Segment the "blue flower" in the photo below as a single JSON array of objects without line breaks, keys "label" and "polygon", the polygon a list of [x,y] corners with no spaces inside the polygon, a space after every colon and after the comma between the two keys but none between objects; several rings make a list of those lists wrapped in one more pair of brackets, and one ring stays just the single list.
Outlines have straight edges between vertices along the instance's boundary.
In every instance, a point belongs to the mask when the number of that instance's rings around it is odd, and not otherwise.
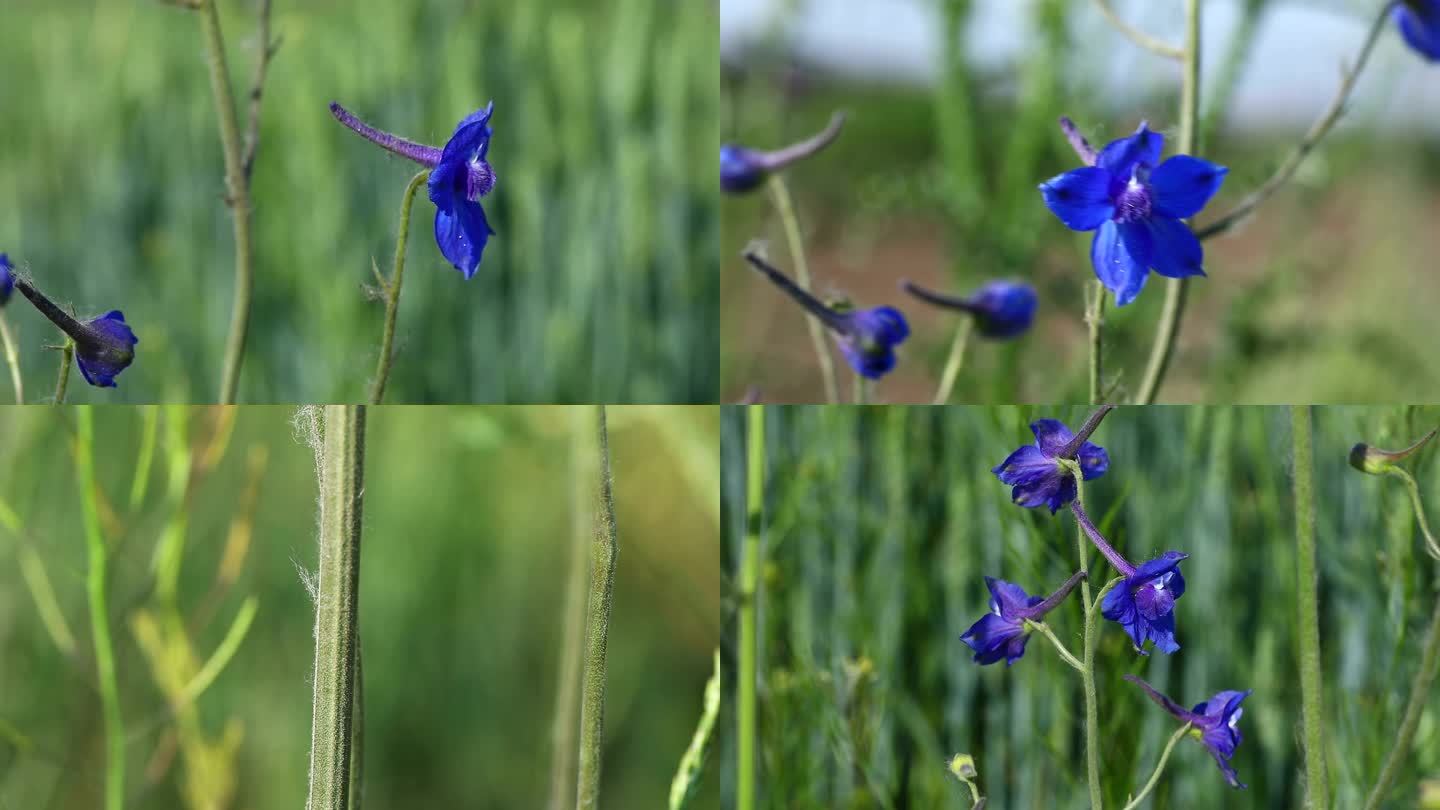
[{"label": "blue flower", "polygon": [[1440,61],[1440,0],[1405,0],[1393,7],[1391,14],[1406,42],[1426,59],[1433,62]]},{"label": "blue flower", "polygon": [[989,282],[968,297],[953,297],[932,291],[908,281],[903,282],[902,287],[911,294],[929,303],[965,312],[973,316],[976,329],[983,338],[1002,339],[1016,337],[1027,331],[1032,324],[1038,303],[1038,297],[1034,288],[1027,284],[1002,280]]},{"label": "blue flower", "polygon": [[437,208],[433,231],[437,245],[448,261],[468,279],[474,277],[489,237],[496,232],[490,227],[480,200],[494,189],[495,174],[487,159],[492,130],[489,124],[494,109],[492,103],[461,120],[443,149],[413,142],[370,127],[335,102],[330,105],[331,112],[339,122],[379,146],[431,169],[428,185],[429,197]]},{"label": "blue flower", "polygon": [[1098,279],[1115,294],[1120,307],[1134,300],[1143,287],[1150,270],[1174,279],[1203,274],[1203,249],[1191,229],[1181,220],[1197,214],[1221,186],[1228,169],[1191,156],[1176,155],[1160,163],[1164,137],[1143,123],[1134,135],[1111,142],[1095,156],[1095,163],[1057,176],[1039,187],[1047,206],[1065,225],[1076,231],[1096,231],[1090,256]]},{"label": "blue flower", "polygon": [[720,177],[722,190],[731,193],[742,193],[751,191],[762,185],[769,175],[791,164],[820,152],[838,137],[847,116],[838,112],[833,114],[826,128],[812,137],[779,149],[768,151],[756,150],[733,144],[722,144],[720,148]]},{"label": "blue flower", "polygon": [[1038,622],[1047,613],[1059,605],[1081,579],[1085,578],[1084,572],[1076,572],[1050,597],[1029,596],[1020,586],[986,576],[985,583],[991,594],[990,612],[972,625],[960,638],[975,652],[973,660],[983,665],[992,664],[1004,659],[1008,667],[1023,655],[1028,638],[1029,629],[1024,626],[1026,621]]},{"label": "blue flower", "polygon": [[0,306],[3,306],[9,300],[14,288],[14,279],[13,266],[5,253],[0,253]]},{"label": "blue flower", "polygon": [[75,357],[83,377],[90,384],[99,387],[116,387],[115,377],[131,364],[134,358],[134,346],[138,344],[138,339],[125,321],[122,312],[113,310],[84,324],[90,333],[82,338],[75,338]]},{"label": "blue flower", "polygon": [[[1062,454],[1075,437],[1064,423],[1054,419],[1040,419],[1030,425],[1036,439],[1035,444],[1021,447],[1009,455],[1003,462],[992,469],[1002,483],[1012,486],[1012,500],[1018,505],[1029,508],[1048,505],[1052,514],[1075,498],[1077,489],[1074,479],[1059,463]],[[1108,455],[1104,448],[1084,440],[1072,457],[1078,459],[1084,480],[1092,480],[1104,474],[1108,468]]]},{"label": "blue flower", "polygon": [[1128,571],[1121,569],[1126,578],[1110,591],[1102,602],[1102,615],[1107,619],[1119,623],[1130,637],[1137,652],[1147,656],[1144,647],[1146,640],[1153,641],[1156,649],[1169,654],[1181,648],[1175,640],[1174,603],[1184,594],[1185,582],[1178,565],[1189,555],[1176,551],[1169,551]]},{"label": "blue flower", "polygon": [[825,304],[801,288],[752,250],[747,250],[744,257],[753,267],[793,300],[819,320],[831,331],[848,363],[857,374],[870,379],[878,379],[893,369],[896,363],[895,347],[909,336],[909,327],[902,313],[889,306],[841,311]]},{"label": "blue flower", "polygon": [[1126,674],[1125,679],[1139,685],[1151,699],[1180,721],[1193,725],[1190,734],[1199,740],[1209,750],[1230,786],[1241,790],[1247,786],[1240,782],[1237,774],[1230,762],[1243,738],[1237,726],[1243,714],[1241,704],[1254,690],[1236,691],[1222,691],[1188,711],[1135,675]]}]

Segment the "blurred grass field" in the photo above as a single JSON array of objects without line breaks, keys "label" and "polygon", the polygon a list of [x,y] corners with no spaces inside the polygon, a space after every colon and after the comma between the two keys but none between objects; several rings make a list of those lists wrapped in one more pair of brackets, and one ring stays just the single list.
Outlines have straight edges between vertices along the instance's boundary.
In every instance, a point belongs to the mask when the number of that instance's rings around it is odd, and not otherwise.
[{"label": "blurred grass field", "polygon": [[[315,570],[316,486],[313,455],[291,428],[291,408],[168,409],[96,408],[96,462],[101,522],[111,551],[110,614],[126,733],[127,810],[300,808],[304,803],[310,727],[314,613],[298,569]],[[360,608],[365,686],[364,792],[367,807],[536,808],[548,793],[551,721],[572,526],[572,408],[385,408],[369,411]],[[620,544],[609,655],[602,800],[608,808],[660,808],[696,723],[718,636],[718,416],[714,408],[619,408],[609,409]],[[0,608],[0,808],[65,810],[98,808],[104,778],[101,719],[85,594],[86,554],[71,453],[76,409],[0,409]],[[250,600],[259,606],[237,653],[185,714],[171,716],[163,684],[207,660]],[[713,757],[694,809],[717,809],[717,763]],[[54,591],[52,611],[33,596],[37,565]],[[159,440],[148,475],[138,473],[150,424]],[[164,579],[178,567],[176,598],[166,602]],[[157,634],[166,641],[158,658],[144,642]]]},{"label": "blurred grass field", "polygon": [[[641,0],[494,2],[482,0],[280,2],[274,4],[273,32],[284,40],[266,83],[261,144],[254,178],[256,296],[240,397],[251,402],[329,402],[360,400],[375,369],[383,307],[365,298],[372,259],[389,272],[401,194],[416,167],[364,142],[331,119],[326,104],[337,100],[377,126],[430,144],[443,144],[460,118],[495,100],[492,155],[499,185],[484,203],[495,231],[476,279],[467,282],[442,258],[431,236],[434,206],[422,198],[416,206],[397,336],[398,356],[388,391],[391,402],[714,402],[717,395],[714,150],[716,146],[715,17],[713,4]],[[140,338],[137,360],[113,392],[71,386],[74,402],[213,402],[231,307],[233,245],[215,116],[196,16],[154,0],[6,0],[0,40],[0,250],[30,270],[41,289],[85,315],[121,308]],[[55,388],[54,329],[19,299],[4,311],[20,331],[27,400],[41,401]],[[252,0],[220,0],[242,126],[257,41]]]},{"label": "blurred grass field", "polygon": [[[976,665],[959,636],[988,610],[985,574],[1046,594],[1077,568],[1074,518],[1015,506],[989,469],[1032,438],[1026,425],[1037,417],[1057,417],[1076,427],[1086,413],[1076,408],[768,408],[759,663],[761,808],[968,808],[966,791],[944,768],[950,754],[973,753],[989,806],[1015,810],[1088,807],[1083,760],[1083,706],[1080,679],[1042,638],[1013,667]],[[1277,407],[1156,407],[1112,412],[1092,438],[1110,452],[1110,472],[1085,486],[1089,511],[1111,542],[1133,561],[1176,548],[1192,555],[1182,567],[1188,589],[1176,605],[1178,653],[1138,657],[1117,625],[1102,620],[1096,661],[1105,802],[1116,808],[1148,778],[1175,722],[1120,676],[1136,672],[1188,708],[1224,689],[1254,689],[1239,725],[1244,737],[1233,762],[1248,791],[1231,790],[1203,746],[1182,740],[1147,808],[1299,808],[1303,789],[1296,637],[1296,561],[1288,413]],[[1336,808],[1360,807],[1395,736],[1437,590],[1437,563],[1424,554],[1403,484],[1362,474],[1346,465],[1352,443],[1400,447],[1440,422],[1440,407],[1324,407],[1315,409],[1315,477],[1327,758]],[[727,406],[722,415],[723,568],[733,581],[745,524],[745,411]],[[1413,753],[1386,808],[1434,807],[1417,799],[1421,781],[1440,792],[1440,692],[1435,692],[1422,718]],[[1406,465],[1418,478],[1431,520],[1440,506],[1440,458],[1431,447]],[[1047,621],[1072,650],[1080,649],[1079,607],[1074,597]],[[726,807],[734,790],[734,720],[723,726]],[[733,659],[733,620],[727,616],[725,653]]]},{"label": "blurred grass field", "polygon": [[[877,402],[928,402],[934,392],[957,319],[899,292],[901,278],[942,290],[969,292],[990,278],[1019,278],[1036,286],[1041,298],[1035,326],[1029,336],[1004,344],[972,342],[953,399],[981,403],[1076,401],[1085,398],[1088,349],[1082,285],[1095,277],[1089,261],[1090,234],[1072,234],[1044,207],[1036,184],[1079,164],[1054,122],[1069,114],[1097,146],[1130,133],[1142,118],[1167,136],[1166,156],[1174,151],[1179,72],[1166,60],[1145,55],[1106,26],[1091,2],[1035,0],[1024,5],[1025,48],[999,64],[978,65],[964,38],[983,8],[1006,4],[1000,0],[943,0],[934,35],[944,58],[934,85],[829,73],[787,50],[795,18],[780,14],[771,37],[754,42],[728,68],[722,88],[722,139],[766,149],[818,132],[834,109],[851,112],[846,132],[826,152],[789,170],[817,289],[871,305],[901,306],[913,326],[897,370],[880,385]],[[1290,182],[1238,231],[1205,242],[1207,278],[1191,283],[1183,329],[1161,402],[1431,402],[1440,386],[1433,319],[1440,293],[1433,258],[1440,250],[1434,219],[1440,208],[1440,141],[1420,130],[1388,127],[1376,103],[1357,104]],[[791,270],[788,248],[767,194],[727,198],[722,205],[722,396],[733,403],[756,387],[767,402],[818,402],[823,395],[817,364],[796,308],[748,271],[738,255],[751,238],[764,238],[783,269]],[[1250,37],[1282,0],[1228,2],[1252,22],[1248,34],[1224,40],[1213,81],[1202,88],[1202,155],[1231,168],[1223,187],[1196,223],[1212,221],[1260,184],[1299,140],[1307,124],[1235,126],[1229,107],[1248,60],[1258,59]],[[1161,311],[1164,286],[1154,277],[1135,304],[1105,312],[1105,375],[1121,399],[1136,392]],[[1381,37],[1377,60],[1360,80],[1370,102],[1393,102],[1403,81],[1435,70],[1405,49],[1391,25]],[[1333,55],[1335,65],[1352,62],[1375,3],[1334,1],[1325,5],[1353,29],[1353,43]],[[1114,48],[1138,54],[1127,61],[1152,89],[1136,96],[1114,90]],[[1179,17],[1179,4],[1132,4],[1152,12],[1144,22]],[[1267,89],[1276,107],[1294,108],[1284,85]]]}]

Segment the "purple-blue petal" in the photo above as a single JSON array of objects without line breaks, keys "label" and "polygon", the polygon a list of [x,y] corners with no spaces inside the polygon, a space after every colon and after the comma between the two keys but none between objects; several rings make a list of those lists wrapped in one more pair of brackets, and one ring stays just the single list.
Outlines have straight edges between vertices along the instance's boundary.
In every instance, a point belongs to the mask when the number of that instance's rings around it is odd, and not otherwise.
[{"label": "purple-blue petal", "polygon": [[1038,303],[1038,297],[1034,288],[1027,284],[1007,281],[995,281],[987,284],[970,297],[969,302],[972,306],[977,330],[981,336],[994,339],[1010,338],[1024,333],[1031,326]]},{"label": "purple-blue petal", "polygon": [[437,246],[448,261],[468,279],[473,277],[480,262],[488,237],[494,233],[487,221],[481,203],[461,199],[452,200],[450,211],[437,205],[434,229]]},{"label": "purple-blue petal", "polygon": [[741,193],[751,191],[759,187],[767,177],[764,161],[759,154],[746,148],[730,144],[723,144],[720,149],[720,173],[722,190],[731,193]]},{"label": "purple-blue petal", "polygon": [[1186,553],[1175,551],[1168,551],[1157,557],[1147,561],[1138,567],[1130,579],[1137,583],[1149,580],[1167,573],[1178,573],[1178,564],[1189,557]]},{"label": "purple-blue petal", "polygon": [[1202,209],[1219,189],[1228,171],[1225,167],[1189,155],[1174,155],[1153,170],[1149,181],[1153,197],[1153,213],[1157,216],[1175,219],[1185,219],[1195,215]]},{"label": "purple-blue petal", "polygon": [[1143,288],[1148,274],[1148,269],[1133,258],[1120,238],[1118,225],[1112,221],[1107,221],[1096,232],[1092,242],[1091,259],[1097,277],[1108,290],[1115,294],[1118,306],[1123,306],[1134,300]]},{"label": "purple-blue petal", "polygon": [[1433,62],[1440,61],[1440,3],[1435,0],[1419,0],[1419,2],[1409,2],[1397,4],[1392,11],[1392,16],[1407,44],[1426,59]]},{"label": "purple-blue petal", "polygon": [[1029,608],[1044,601],[1042,597],[1029,595],[1018,585],[987,576],[984,581],[992,596],[992,604],[998,609],[1001,616],[1008,618],[1014,618]]},{"label": "purple-blue petal", "polygon": [[1084,480],[1092,480],[1101,476],[1108,470],[1109,460],[1107,451],[1103,448],[1090,441],[1083,443],[1077,455]]},{"label": "purple-blue petal", "polygon": [[961,636],[961,640],[975,651],[974,661],[983,665],[993,664],[1005,658],[1008,666],[1022,656],[1028,636],[1024,631],[1023,622],[1008,620],[992,613],[987,613],[976,622]]},{"label": "purple-blue petal", "polygon": [[1036,444],[1045,455],[1053,458],[1057,456],[1075,436],[1063,422],[1055,419],[1045,418],[1034,421],[1030,427],[1036,439]]},{"label": "purple-blue petal", "polygon": [[1154,246],[1151,264],[1155,271],[1164,276],[1175,278],[1203,275],[1203,248],[1188,226],[1179,220],[1155,217],[1145,221]]},{"label": "purple-blue petal", "polygon": [[97,333],[92,339],[77,340],[75,347],[76,363],[87,383],[99,387],[118,387],[114,379],[134,361],[133,347],[138,344],[138,339],[125,321],[122,312],[113,310],[88,322],[88,326]]},{"label": "purple-blue petal", "polygon": [[1088,231],[1096,228],[1114,215],[1115,209],[1110,193],[1112,175],[1106,170],[1097,166],[1089,166],[1066,172],[1053,178],[1040,186],[1045,205],[1068,227],[1077,231]]},{"label": "purple-blue petal", "polygon": [[493,100],[484,108],[468,116],[459,123],[442,150],[441,163],[465,163],[477,158],[483,159],[488,151],[488,144],[492,134],[488,124],[493,112]]},{"label": "purple-blue petal", "polygon": [[3,306],[9,299],[13,292],[14,286],[14,279],[13,266],[5,253],[0,253],[0,306]]},{"label": "purple-blue petal", "polygon": [[1156,166],[1163,149],[1163,136],[1159,133],[1151,131],[1146,123],[1142,122],[1134,134],[1111,142],[1102,149],[1097,159],[1097,166],[1110,172],[1116,181],[1122,184],[1130,179],[1137,165]]},{"label": "purple-blue petal", "polygon": [[1045,454],[1041,449],[1033,445],[1025,445],[1012,452],[1005,460],[991,470],[1002,483],[1014,486],[1029,486],[1057,476],[1059,468],[1054,458]]}]

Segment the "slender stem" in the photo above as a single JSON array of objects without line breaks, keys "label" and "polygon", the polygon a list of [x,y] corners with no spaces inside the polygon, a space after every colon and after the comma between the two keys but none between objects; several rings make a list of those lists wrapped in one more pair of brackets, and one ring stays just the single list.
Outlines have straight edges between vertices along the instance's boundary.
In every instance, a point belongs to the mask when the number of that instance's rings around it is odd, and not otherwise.
[{"label": "slender stem", "polygon": [[1411,498],[1413,508],[1426,543],[1428,553],[1436,559],[1440,559],[1440,545],[1431,531],[1426,517],[1417,482],[1407,471],[1400,467],[1390,466],[1385,469],[1386,473],[1400,479],[1405,482]]},{"label": "slender stem", "polygon": [[107,605],[107,551],[99,519],[93,461],[94,432],[91,406],[81,406],[76,410],[77,424],[76,463],[79,492],[88,551],[87,592],[106,741],[106,759],[105,810],[122,810],[124,799],[125,762],[124,733]]},{"label": "slender stem", "polygon": [[1305,748],[1308,807],[1323,810],[1329,806],[1328,780],[1326,770],[1322,708],[1323,704],[1318,609],[1318,590],[1313,479],[1312,418],[1309,406],[1291,406],[1297,545],[1297,569],[1299,668]]},{"label": "slender stem", "polygon": [[1187,722],[1178,729],[1171,737],[1164,748],[1151,777],[1138,793],[1125,805],[1124,810],[1132,810],[1139,807],[1141,803],[1157,785],[1162,772],[1174,747],[1192,728],[1192,724]]},{"label": "slender stem", "polygon": [[365,406],[325,406],[320,460],[320,534],[315,639],[316,643],[308,810],[346,810],[350,792],[358,637],[360,556],[364,483]]},{"label": "slender stem", "polygon": [[1102,283],[1098,279],[1087,284],[1088,291],[1087,310],[1085,318],[1089,333],[1090,352],[1089,375],[1089,400],[1092,405],[1099,404],[1102,396],[1101,382],[1102,374],[1102,339],[1103,319],[1106,291]]},{"label": "slender stem", "polygon": [[1123,35],[1130,39],[1133,43],[1162,57],[1181,61],[1185,54],[1184,49],[1172,45],[1143,32],[1130,24],[1118,15],[1111,5],[1111,0],[1094,0],[1097,6],[1111,24]]},{"label": "slender stem", "polygon": [[1433,696],[1431,688],[1440,665],[1440,599],[1436,599],[1420,663],[1412,681],[1411,690],[1400,726],[1397,732],[1394,746],[1388,754],[1377,780],[1364,806],[1364,810],[1378,810],[1409,754],[1426,703]]},{"label": "slender stem", "polygon": [[216,0],[203,0],[198,8],[226,168],[227,203],[231,209],[236,253],[234,299],[229,333],[226,343],[219,398],[220,404],[233,404],[236,397],[248,330],[253,284],[251,212],[242,141]]},{"label": "slender stem", "polygon": [[669,810],[684,810],[696,794],[711,745],[712,736],[719,711],[721,680],[719,648],[714,653],[713,672],[705,687],[701,716],[689,746],[682,759],[673,780],[669,797]]},{"label": "slender stem", "polygon": [[242,162],[244,176],[248,185],[258,151],[261,107],[264,86],[270,62],[279,47],[278,41],[271,42],[270,23],[273,0],[260,0],[257,37],[260,45],[260,53],[256,60],[255,69],[249,93],[249,107]]},{"label": "slender stem", "polygon": [[942,405],[948,402],[962,366],[966,348],[974,327],[974,319],[966,315],[960,319],[943,372],[941,382],[931,404]]},{"label": "slender stem", "polygon": [[1125,581],[1126,577],[1120,576],[1112,579],[1105,584],[1096,595],[1094,601],[1088,609],[1086,617],[1087,621],[1101,610],[1103,601],[1110,591]]},{"label": "slender stem", "polygon": [[595,436],[590,424],[588,409],[576,406],[571,412],[571,486],[572,535],[562,619],[562,641],[551,734],[552,749],[549,810],[564,810],[575,782],[576,739],[582,657],[584,651],[585,607],[588,568],[586,562],[592,525],[592,490],[594,479]]},{"label": "slender stem", "polygon": [[[778,174],[771,174],[768,182],[787,241],[799,287],[807,293],[811,290],[811,281],[806,260],[802,236],[791,197],[784,179]],[[824,332],[824,323],[812,316],[807,321],[812,344],[819,362],[828,404],[838,403],[840,399],[838,383],[832,356]]]},{"label": "slender stem", "polygon": [[390,278],[384,282],[384,292],[386,300],[385,318],[376,375],[372,384],[370,403],[377,405],[381,403],[393,361],[393,341],[403,278],[413,199],[418,189],[428,181],[430,173],[428,169],[416,174],[407,186],[402,199],[393,269]]},{"label": "slender stem", "polygon": [[603,719],[606,685],[606,658],[618,543],[605,407],[601,405],[595,409],[599,467],[598,508],[591,546],[590,588],[586,608],[586,651],[583,671],[578,768],[577,810],[593,810],[598,807],[603,743]]},{"label": "slender stem", "polygon": [[1025,627],[1039,632],[1050,640],[1066,663],[1079,671],[1084,672],[1085,668],[1081,661],[1074,656],[1044,622],[1039,622],[1027,619],[1024,623]]},{"label": "slender stem", "polygon": [[[1085,703],[1086,757],[1088,786],[1092,810],[1102,810],[1103,804],[1099,768],[1099,735],[1098,702],[1094,676],[1094,660],[1097,641],[1088,576],[1088,548],[1083,527],[1077,531],[1077,552],[1079,559],[1079,571],[1086,576],[1081,582],[1081,597],[1083,608],[1084,625],[1081,672]],[[1083,497],[1083,477],[1078,470],[1072,470],[1077,488],[1077,494],[1072,506],[1081,504]]]},{"label": "slender stem", "polygon": [[756,617],[761,548],[760,539],[763,517],[765,446],[764,405],[752,405],[747,408],[749,419],[746,471],[747,479],[747,511],[746,534],[742,553],[739,588],[739,625],[737,725],[738,743],[737,810],[754,810],[756,803],[756,702],[758,640]]},{"label": "slender stem", "polygon": [[17,346],[7,320],[0,314],[0,342],[3,342],[3,349],[6,362],[9,369],[15,396],[16,404],[24,404],[23,382],[20,372]]},{"label": "slender stem", "polygon": [[870,402],[872,390],[871,386],[871,382],[858,373],[853,376],[853,402],[858,405],[867,404]]},{"label": "slender stem", "polygon": [[[1201,38],[1201,19],[1200,0],[1185,0],[1186,34],[1182,72],[1179,134],[1177,148],[1179,154],[1193,155],[1198,149]],[[1165,301],[1146,369],[1136,399],[1138,404],[1149,404],[1153,402],[1170,364],[1183,317],[1187,296],[1189,278],[1167,278]]]},{"label": "slender stem", "polygon": [[350,765],[349,810],[362,810],[364,789],[365,698],[362,647],[358,633],[355,645],[355,662],[354,691]]},{"label": "slender stem", "polygon": [[1343,71],[1340,85],[1329,105],[1312,125],[1300,142],[1264,183],[1217,220],[1196,231],[1196,236],[1203,240],[1225,233],[1241,222],[1256,208],[1292,178],[1305,159],[1344,114],[1350,96],[1381,34],[1387,28],[1390,12],[1401,0],[1389,0],[1381,4],[1364,41],[1353,68]]},{"label": "slender stem", "polygon": [[[1137,569],[1115,549],[1108,542],[1094,525],[1077,497],[1071,504],[1071,509],[1081,529],[1082,537],[1087,537],[1118,572],[1127,577],[1132,576]],[[1076,476],[1077,480],[1082,476]]]},{"label": "slender stem", "polygon": [[74,343],[67,339],[61,349],[61,356],[54,398],[54,404],[59,405],[64,404],[67,390],[74,349]]}]

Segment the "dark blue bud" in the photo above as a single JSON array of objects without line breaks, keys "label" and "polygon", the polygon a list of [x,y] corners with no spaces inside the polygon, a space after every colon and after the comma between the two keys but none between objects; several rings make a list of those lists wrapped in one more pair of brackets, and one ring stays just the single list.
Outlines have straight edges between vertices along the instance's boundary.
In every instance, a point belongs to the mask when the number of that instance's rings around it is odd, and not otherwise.
[{"label": "dark blue bud", "polygon": [[1001,280],[988,283],[969,296],[955,297],[932,291],[908,281],[902,282],[902,287],[912,295],[928,303],[969,313],[974,319],[977,332],[983,337],[994,339],[1004,339],[1016,337],[1026,332],[1032,324],[1038,304],[1038,295],[1031,285],[1012,281]]},{"label": "dark blue bud", "polygon": [[14,288],[14,278],[13,267],[8,258],[7,254],[0,253],[0,306],[3,306],[9,300]]},{"label": "dark blue bud", "polygon": [[720,168],[721,186],[724,191],[732,193],[741,193],[751,191],[759,187],[767,177],[763,155],[752,150],[726,143],[720,147]]},{"label": "dark blue bud", "polygon": [[134,346],[139,342],[119,310],[113,310],[99,317],[83,322],[75,319],[37,290],[26,278],[16,278],[14,284],[29,301],[74,343],[76,361],[85,380],[92,385],[99,387],[116,387],[115,378],[134,361]]}]

